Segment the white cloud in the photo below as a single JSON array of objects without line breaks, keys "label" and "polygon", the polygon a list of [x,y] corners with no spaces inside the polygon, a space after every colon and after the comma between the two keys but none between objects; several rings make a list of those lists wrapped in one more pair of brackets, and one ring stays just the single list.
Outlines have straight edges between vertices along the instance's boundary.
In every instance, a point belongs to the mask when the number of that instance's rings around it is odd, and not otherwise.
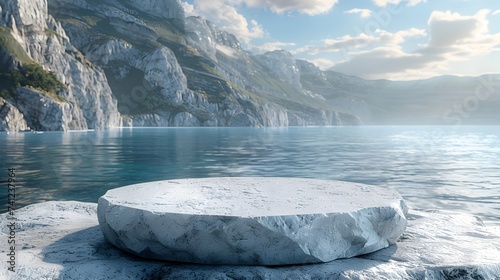
[{"label": "white cloud", "polygon": [[425,30],[423,29],[411,28],[410,29],[402,30],[395,33],[391,33],[384,30],[377,30],[376,33],[379,37],[379,41],[382,43],[388,44],[392,44],[394,45],[403,43],[407,38],[418,37],[426,36],[427,35]]},{"label": "white cloud", "polygon": [[376,42],[381,39],[378,37],[367,35],[364,33],[360,33],[357,37],[353,37],[349,35],[346,35],[336,39],[327,39],[323,40],[324,46],[321,47],[321,51],[332,52],[337,52],[343,50],[358,48],[368,45],[368,44]]},{"label": "white cloud", "polygon": [[180,3],[184,10],[186,16],[191,16],[195,15],[194,10],[194,6],[186,2],[182,1],[180,1]]},{"label": "white cloud", "polygon": [[235,6],[233,6],[232,0],[223,1],[215,0],[194,0],[194,8],[192,13],[202,16],[213,22],[222,29],[236,36],[240,40],[247,44],[249,44],[252,39],[263,37],[265,33],[261,25],[257,21],[253,20],[248,21],[243,15],[238,12]]},{"label": "white cloud", "polygon": [[428,1],[426,0],[409,0],[408,2],[408,6],[415,6],[420,3],[425,3]]},{"label": "white cloud", "polygon": [[412,69],[417,68],[424,68],[426,65],[426,61],[422,60],[421,55],[415,54],[408,54],[404,52],[397,46],[393,46],[391,47],[380,47],[372,50],[355,53],[352,58],[343,62],[336,64],[333,68],[333,70],[348,74],[353,74],[362,77],[372,79],[385,78],[391,74],[404,72],[402,68],[408,68]]},{"label": "white cloud", "polygon": [[256,7],[267,8],[276,13],[292,12],[293,11],[309,15],[323,14],[328,12],[339,0],[310,0],[306,1],[302,0],[232,0],[235,1],[239,1],[243,2],[250,7]]},{"label": "white cloud", "polygon": [[322,70],[326,70],[334,66],[335,64],[336,63],[331,60],[323,58],[319,58],[317,59],[313,59],[308,61],[314,64],[319,68]]},{"label": "white cloud", "polygon": [[391,33],[384,30],[377,29],[374,33],[374,35],[369,35],[362,33],[355,37],[347,35],[334,39],[325,39],[322,41],[323,45],[319,46],[307,46],[291,51],[295,54],[302,53],[307,53],[310,55],[316,55],[320,53],[348,52],[354,50],[376,45],[377,44],[392,45],[396,45],[404,42],[406,38],[424,36],[426,35],[426,31],[422,29],[410,28],[412,29],[402,30],[395,33]]},{"label": "white cloud", "polygon": [[496,10],[491,14],[495,15],[500,14],[500,8],[499,10]]},{"label": "white cloud", "polygon": [[384,7],[390,4],[396,5],[403,1],[401,0],[373,0],[374,5],[381,7]]},{"label": "white cloud", "polygon": [[349,14],[358,14],[363,18],[369,18],[371,15],[372,11],[368,9],[361,9],[355,8],[350,10],[344,11],[344,13]]},{"label": "white cloud", "polygon": [[463,16],[457,13],[434,11],[431,15],[428,21],[428,27],[431,31],[431,35],[429,43],[428,49],[449,48],[456,48],[469,51],[476,54],[478,50],[468,49],[473,45],[475,45],[486,39],[491,39],[491,37],[488,33],[488,22],[486,18],[489,13],[489,10],[481,10],[473,16]]},{"label": "white cloud", "polygon": [[229,47],[223,45],[217,44],[216,47],[217,50],[222,53],[226,55],[226,56],[233,57],[234,59],[235,55],[235,50]]},{"label": "white cloud", "polygon": [[384,44],[371,50],[361,50],[357,52],[350,51],[350,58],[335,65],[333,69],[342,73],[357,75],[367,78],[375,79],[389,77],[397,79],[420,78],[447,72],[449,63],[469,60],[479,56],[488,54],[494,51],[500,51],[500,33],[492,34],[488,32],[487,10],[482,10],[471,16],[464,16],[457,13],[434,11],[428,21],[429,38],[428,43],[419,49],[411,53],[403,51],[401,45],[407,37],[426,34],[421,30],[412,29],[391,33],[384,31],[379,31],[376,37],[379,42]]},{"label": "white cloud", "polygon": [[424,3],[428,1],[426,0],[372,0],[373,3],[377,6],[381,7],[385,7],[389,5],[398,5],[403,2],[408,2],[407,5],[408,6],[414,6],[420,3]]},{"label": "white cloud", "polygon": [[299,0],[194,0],[193,5],[181,1],[187,15],[199,15],[213,22],[222,29],[233,34],[240,40],[249,46],[252,39],[261,38],[265,35],[263,27],[256,20],[248,20],[237,10],[241,5],[245,5],[249,7],[255,7],[268,9],[273,12],[279,14],[287,12],[296,12],[309,15],[314,15],[326,13],[331,10],[338,0],[311,0],[307,1]]},{"label": "white cloud", "polygon": [[[428,21],[428,27],[433,31],[431,35],[430,44],[434,46],[449,45],[453,44],[460,40],[473,36],[486,28],[488,23],[483,19],[478,21],[478,18],[471,16],[462,16],[457,13],[434,11],[431,15]],[[484,15],[484,11],[480,13]]]},{"label": "white cloud", "polygon": [[296,45],[295,43],[288,42],[281,42],[277,41],[279,42],[270,42],[266,43],[256,46],[251,46],[251,51],[257,53],[262,53],[271,51],[278,50],[288,47],[292,47]]}]

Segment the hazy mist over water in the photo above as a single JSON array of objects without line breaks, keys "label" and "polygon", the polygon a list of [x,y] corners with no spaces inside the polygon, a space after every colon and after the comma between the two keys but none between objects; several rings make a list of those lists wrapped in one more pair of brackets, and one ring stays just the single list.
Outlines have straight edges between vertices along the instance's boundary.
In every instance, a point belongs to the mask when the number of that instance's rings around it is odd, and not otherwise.
[{"label": "hazy mist over water", "polygon": [[[159,180],[198,177],[233,176],[260,176],[299,177],[341,180],[365,183],[395,189],[406,199],[410,207],[421,209],[446,209],[478,215],[488,223],[500,224],[500,126],[460,126],[456,127],[434,126],[363,126],[358,127],[257,128],[128,128],[103,131],[77,132],[13,133],[0,133],[0,161],[2,189],[7,194],[7,168],[16,168],[16,202],[18,207],[33,203],[51,200],[73,200],[94,202],[109,189],[136,183]],[[6,195],[1,195],[2,212],[6,211]]]}]

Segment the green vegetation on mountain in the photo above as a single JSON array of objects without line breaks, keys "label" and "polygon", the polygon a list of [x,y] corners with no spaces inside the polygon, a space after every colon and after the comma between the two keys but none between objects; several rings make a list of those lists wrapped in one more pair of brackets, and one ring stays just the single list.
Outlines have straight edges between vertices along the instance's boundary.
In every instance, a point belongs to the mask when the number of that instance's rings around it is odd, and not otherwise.
[{"label": "green vegetation on mountain", "polygon": [[[178,113],[188,111],[188,108],[184,105],[180,104],[176,104],[164,97],[161,93],[159,88],[151,88],[144,79],[144,72],[136,68],[131,68],[126,76],[122,79],[117,79],[113,69],[126,66],[122,61],[112,61],[105,70],[109,84],[117,99],[119,112],[126,115],[134,115],[152,113],[157,113],[165,110]],[[144,82],[141,85],[140,81]]]},{"label": "green vegetation on mountain", "polygon": [[60,89],[66,89],[66,86],[61,82],[59,80],[55,74],[49,71],[45,70],[39,65],[32,61],[23,49],[12,36],[10,28],[0,27],[0,53],[4,57],[1,59],[16,60],[21,64],[15,69],[9,70],[5,60],[1,61],[2,67],[0,70],[0,97],[5,98],[14,98],[17,93],[16,87],[30,87],[41,91],[46,95],[63,102],[65,100],[56,94]]},{"label": "green vegetation on mountain", "polygon": [[64,102],[63,98],[57,95],[58,90],[66,89],[65,85],[61,83],[55,74],[49,71],[43,69],[40,65],[32,63],[30,64],[20,66],[19,69],[15,69],[11,71],[0,71],[0,96],[4,98],[9,98],[13,97],[17,94],[16,87],[27,87],[36,89],[53,98],[59,101]]}]

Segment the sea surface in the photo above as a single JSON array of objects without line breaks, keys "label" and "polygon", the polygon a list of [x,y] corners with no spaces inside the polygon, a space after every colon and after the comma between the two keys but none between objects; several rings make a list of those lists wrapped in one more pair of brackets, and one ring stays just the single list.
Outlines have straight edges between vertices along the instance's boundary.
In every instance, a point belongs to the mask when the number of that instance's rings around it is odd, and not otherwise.
[{"label": "sea surface", "polygon": [[351,181],[375,185],[396,190],[404,197],[411,208],[431,210],[450,210],[469,213],[479,216],[485,223],[500,226],[500,126],[364,126],[360,127],[252,128],[127,128],[102,131],[26,133],[0,133],[0,194],[1,212],[7,212],[7,168],[15,168],[16,207],[51,200],[73,200],[94,202],[109,189],[131,184],[159,180],[185,178],[225,176],[263,176],[300,177]]}]

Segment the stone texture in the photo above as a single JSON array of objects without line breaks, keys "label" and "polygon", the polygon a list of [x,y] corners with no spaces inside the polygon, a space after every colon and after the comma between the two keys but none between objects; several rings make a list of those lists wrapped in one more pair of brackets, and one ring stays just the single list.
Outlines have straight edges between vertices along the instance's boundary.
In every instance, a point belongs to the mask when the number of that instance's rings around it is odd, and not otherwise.
[{"label": "stone texture", "polygon": [[183,99],[189,99],[190,92],[188,91],[186,78],[183,73],[181,68],[177,61],[173,52],[167,48],[160,48],[147,55],[140,60],[136,61],[135,68],[143,70],[145,74],[143,79],[153,88],[161,88],[162,94],[174,103],[181,103]]},{"label": "stone texture", "polygon": [[18,96],[14,103],[22,114],[28,125],[33,129],[39,131],[66,131],[72,129],[79,130],[87,128],[87,125],[83,116],[83,114],[76,104],[56,100],[52,97],[44,94],[36,89],[26,88],[18,88]]},{"label": "stone texture", "polygon": [[24,115],[14,106],[4,99],[0,97],[0,131],[5,131],[9,132],[12,131],[14,132],[28,130],[29,128],[25,120],[24,119]]},{"label": "stone texture", "polygon": [[256,56],[256,59],[264,65],[280,80],[297,88],[302,88],[302,85],[300,83],[300,72],[295,59],[290,52],[282,50],[276,50],[271,52],[267,52],[261,55]]},{"label": "stone texture", "polygon": [[[46,0],[13,0],[0,2],[3,7],[0,17],[0,25],[11,29],[12,35],[32,60],[40,65],[46,70],[53,72],[68,89],[59,94],[65,101],[64,104],[55,104],[51,98],[46,98],[53,105],[50,116],[56,124],[47,125],[47,130],[78,130],[91,128],[96,129],[103,129],[121,126],[121,116],[117,109],[117,101],[112,93],[104,72],[90,63],[72,44],[61,25],[48,13],[48,4]],[[33,102],[24,104],[24,107],[33,110],[44,109],[40,112],[32,111],[29,113],[34,116],[42,116],[47,115],[45,106],[40,107],[38,99]],[[33,95],[31,89],[17,89],[21,93],[31,93],[18,103],[30,100]],[[26,120],[26,122],[43,123],[48,119],[39,118],[34,120]],[[23,109],[18,108],[24,115],[28,115]],[[43,125],[39,129],[46,129]],[[15,123],[10,126],[17,126]]]},{"label": "stone texture", "polygon": [[199,52],[205,56],[217,62],[217,51],[225,51],[226,55],[229,52],[233,58],[235,54],[241,54],[242,50],[239,42],[235,36],[220,29],[211,22],[201,17],[189,17],[185,19],[186,23],[186,39],[190,45],[194,47]]},{"label": "stone texture", "polygon": [[183,20],[185,17],[184,10],[182,6],[178,0],[128,0],[128,2],[135,7],[135,8],[151,15],[168,19],[179,19]]},{"label": "stone texture", "polygon": [[[7,272],[7,246],[0,246],[0,279],[24,280],[55,279],[75,280],[84,279],[224,279],[312,279],[406,279],[410,280],[431,279],[439,280],[462,279],[498,279],[500,275],[500,228],[484,226],[480,220],[470,215],[460,213],[410,210],[408,216],[408,225],[404,234],[396,244],[371,254],[319,264],[275,267],[253,266],[213,266],[152,261],[125,254],[107,242],[103,236],[97,221],[96,204],[66,201],[39,203],[16,210],[16,236],[18,243],[16,249],[16,272]],[[0,240],[8,240],[8,227],[1,227],[0,232]],[[8,225],[8,214],[0,214],[0,224]]]},{"label": "stone texture", "polygon": [[347,258],[376,251],[395,243],[406,227],[406,207],[404,201],[398,193],[392,190],[354,183],[309,179],[252,177],[248,178],[224,178],[190,179],[144,183],[110,190],[99,199],[98,217],[105,237],[114,245],[124,250],[146,258],[209,264],[275,265],[327,262],[340,258]]}]

